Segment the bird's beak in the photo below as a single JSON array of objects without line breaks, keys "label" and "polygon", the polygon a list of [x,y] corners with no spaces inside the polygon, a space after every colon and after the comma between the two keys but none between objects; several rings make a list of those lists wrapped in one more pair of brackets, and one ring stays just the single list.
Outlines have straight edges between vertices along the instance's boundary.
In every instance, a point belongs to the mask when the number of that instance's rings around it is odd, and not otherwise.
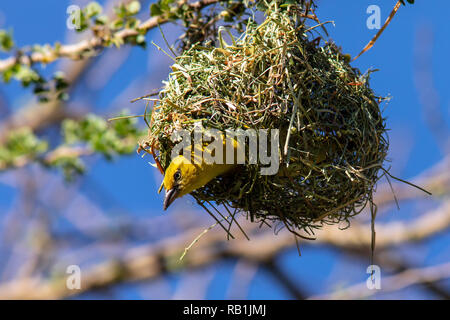
[{"label": "bird's beak", "polygon": [[175,199],[177,198],[179,191],[177,186],[174,186],[172,189],[168,190],[166,190],[165,195],[164,203],[163,204],[163,210],[166,210]]}]

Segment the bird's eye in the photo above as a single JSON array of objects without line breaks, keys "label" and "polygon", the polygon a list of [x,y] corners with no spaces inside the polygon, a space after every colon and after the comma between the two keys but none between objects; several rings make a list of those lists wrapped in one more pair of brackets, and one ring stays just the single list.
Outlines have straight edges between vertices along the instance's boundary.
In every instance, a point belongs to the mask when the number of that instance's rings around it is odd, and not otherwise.
[{"label": "bird's eye", "polygon": [[181,178],[181,174],[178,170],[177,172],[175,172],[174,176],[174,180],[177,181]]}]

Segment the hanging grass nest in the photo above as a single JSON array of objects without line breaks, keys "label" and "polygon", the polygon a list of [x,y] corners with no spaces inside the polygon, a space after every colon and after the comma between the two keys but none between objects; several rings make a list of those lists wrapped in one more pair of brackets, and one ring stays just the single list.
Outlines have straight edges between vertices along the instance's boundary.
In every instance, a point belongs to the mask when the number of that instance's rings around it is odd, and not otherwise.
[{"label": "hanging grass nest", "polygon": [[349,64],[349,60],[336,45],[324,41],[317,35],[322,25],[308,26],[308,15],[291,6],[289,10],[275,10],[267,14],[264,23],[249,22],[243,35],[228,45],[219,37],[221,46],[195,45],[177,58],[152,113],[148,144],[154,146],[159,152],[158,158],[163,168],[167,168],[174,143],[169,139],[173,131],[181,129],[193,130],[200,122],[203,128],[228,129],[280,129],[280,169],[277,175],[260,175],[260,165],[241,165],[237,170],[214,180],[192,193],[199,201],[212,201],[219,205],[224,204],[244,213],[253,221],[281,221],[290,230],[302,230],[309,234],[323,225],[346,221],[360,212],[371,201],[375,183],[379,178],[388,147],[385,124],[379,105],[383,99],[375,95],[369,86],[368,75],[363,75]]}]

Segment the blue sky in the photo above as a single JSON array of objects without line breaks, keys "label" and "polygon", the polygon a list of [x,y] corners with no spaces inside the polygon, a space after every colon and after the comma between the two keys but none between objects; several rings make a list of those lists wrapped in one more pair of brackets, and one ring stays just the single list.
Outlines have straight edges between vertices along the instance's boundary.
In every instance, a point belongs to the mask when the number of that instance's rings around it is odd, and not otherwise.
[{"label": "blue sky", "polygon": [[[391,144],[389,155],[393,174],[408,180],[441,160],[443,156],[424,118],[424,113],[414,79],[415,54],[420,32],[426,31],[425,35],[432,45],[431,50],[433,82],[439,98],[439,106],[445,122],[450,126],[450,94],[448,76],[450,69],[448,61],[450,27],[449,23],[450,1],[416,1],[415,5],[403,6],[372,49],[351,64],[364,72],[370,69],[380,69],[372,74],[371,85],[378,95],[392,97],[385,111]],[[109,207],[111,199],[120,207],[137,219],[145,215],[162,215],[162,196],[155,194],[160,181],[146,161],[135,155],[110,162],[96,161],[81,186],[87,190],[95,190],[91,183],[93,181],[107,191],[102,195],[95,195],[105,208]],[[17,0],[13,1],[2,1],[0,5],[0,28],[12,28],[18,46],[59,41],[63,42],[68,32],[66,28],[66,9],[73,1],[51,0]],[[298,258],[295,250],[284,253],[280,262],[285,270],[292,270],[293,277],[298,278],[311,293],[319,293],[331,289],[339,284],[365,280],[366,263],[352,259],[330,248],[319,250],[308,247]],[[128,87],[135,79],[140,79],[147,73],[143,86],[122,99],[124,108],[131,107],[125,102],[156,89],[168,70],[168,59],[149,44],[147,51],[135,47],[121,69],[116,72],[103,90],[99,92],[84,84],[79,87],[71,99],[83,102],[83,95],[94,98],[96,112],[103,113],[123,89]],[[377,31],[366,28],[367,6],[375,4],[380,7],[382,24],[397,1],[377,0],[321,0],[317,11],[320,21],[334,20],[334,24],[327,27],[331,38],[349,54],[356,56]],[[249,298],[279,299],[288,298],[287,294],[272,281],[263,270],[259,270],[250,288]],[[225,298],[223,287],[228,283],[235,262],[228,262],[216,266],[217,272],[207,294],[209,298]],[[447,250],[448,236],[443,236],[426,243],[422,249],[423,257],[418,258],[426,263],[441,262],[447,260],[440,253]],[[19,108],[32,96],[15,82],[8,85],[0,84],[0,90],[14,108]],[[0,182],[0,210],[6,210],[13,204],[14,192]],[[140,298],[133,285],[124,285],[117,289],[121,297]],[[407,216],[414,205],[404,204],[399,214],[394,210],[390,216]],[[176,28],[167,25],[163,27],[170,41],[177,37]],[[147,39],[163,45],[159,31],[152,31]],[[402,293],[404,297],[424,297],[414,290],[407,290]],[[183,200],[175,208],[194,207],[191,201]],[[43,73],[49,73],[56,67],[53,63]],[[294,271],[303,269],[308,276]],[[179,275],[174,275],[172,280],[175,284]]]}]

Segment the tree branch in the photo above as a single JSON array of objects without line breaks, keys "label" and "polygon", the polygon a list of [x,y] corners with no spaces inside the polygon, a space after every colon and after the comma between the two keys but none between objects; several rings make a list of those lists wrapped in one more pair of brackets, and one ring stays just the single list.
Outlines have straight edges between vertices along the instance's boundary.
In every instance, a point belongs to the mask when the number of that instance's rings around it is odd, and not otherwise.
[{"label": "tree branch", "polygon": [[411,269],[406,270],[393,275],[382,278],[381,287],[380,291],[375,289],[371,290],[368,289],[365,282],[351,286],[345,289],[337,291],[328,295],[313,296],[309,299],[361,299],[369,297],[379,293],[386,293],[401,290],[412,285],[432,283],[435,282],[450,278],[450,263],[447,263],[430,267]]},{"label": "tree branch", "polygon": [[[44,52],[33,52],[30,56],[21,54],[0,60],[0,73],[10,68],[16,64],[31,65],[35,63],[41,63],[48,64],[60,58],[67,58],[76,60],[80,59],[82,53],[95,51],[103,48],[104,46],[105,39],[99,37],[95,37],[83,40],[77,43],[59,46],[58,50],[51,50]],[[145,33],[154,28],[170,21],[165,15],[152,17],[140,24],[137,30],[133,29],[123,29],[113,34],[112,37],[116,39],[120,39],[124,41],[128,38],[139,35],[140,32]],[[219,0],[200,0],[190,4],[188,4],[192,10],[200,10],[212,4],[219,2]],[[179,6],[183,5],[186,1],[180,1]]]},{"label": "tree branch", "polygon": [[[173,272],[180,268],[196,268],[207,265],[224,258],[241,258],[258,263],[266,262],[283,251],[296,245],[296,240],[290,232],[280,232],[274,241],[273,231],[271,230],[252,236],[251,241],[246,240],[243,235],[236,234],[236,240],[227,241],[222,229],[211,229],[196,245],[191,248],[181,263],[179,259],[186,245],[202,232],[202,228],[186,232],[180,236],[164,240],[156,245],[148,245],[129,250],[124,257],[110,260],[99,264],[82,271],[82,288],[78,290],[67,290],[64,277],[54,280],[39,278],[31,278],[15,280],[0,285],[0,299],[55,299],[79,294],[92,289],[109,286],[126,281],[135,281],[147,279],[154,279],[169,272]],[[450,202],[445,202],[442,207],[425,214],[413,222],[406,224],[396,222],[377,226],[377,248],[400,244],[409,241],[421,240],[438,232],[447,229],[450,224]],[[324,228],[320,233],[317,240],[304,243],[304,245],[329,244],[345,248],[370,247],[370,226],[355,225],[344,231],[331,227]],[[240,224],[247,230],[256,230],[257,225],[246,221]]]},{"label": "tree branch", "polygon": [[294,281],[287,276],[275,262],[274,259],[271,259],[266,262],[262,264],[278,282],[294,299],[298,300],[302,300],[306,299],[306,295],[298,288]]}]

